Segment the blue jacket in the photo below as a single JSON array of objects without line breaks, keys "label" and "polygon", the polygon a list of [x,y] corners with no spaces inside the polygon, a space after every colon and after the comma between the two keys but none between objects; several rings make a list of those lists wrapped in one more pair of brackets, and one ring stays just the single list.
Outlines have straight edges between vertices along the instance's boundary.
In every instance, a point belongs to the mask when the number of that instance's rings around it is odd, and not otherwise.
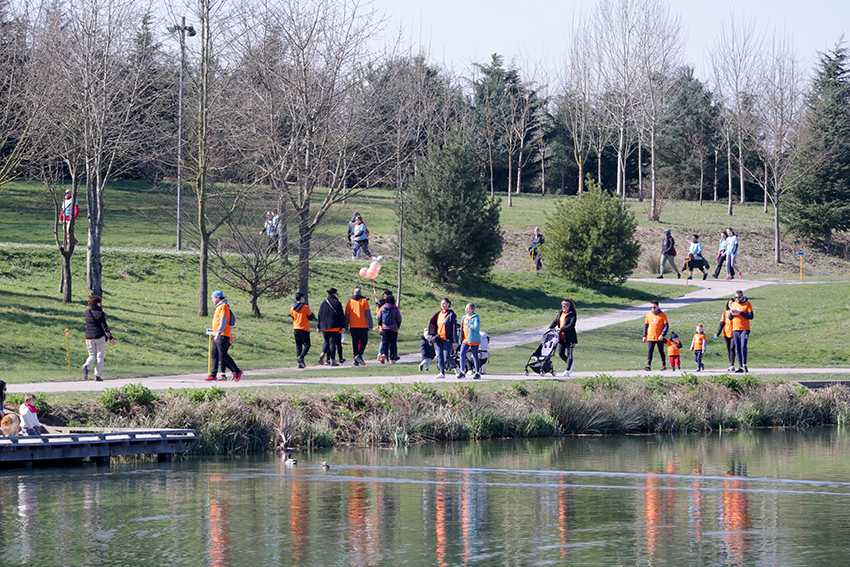
[{"label": "blue jacket", "polygon": [[480,318],[477,313],[473,313],[470,315],[465,315],[461,322],[461,334],[463,330],[464,323],[466,323],[468,335],[464,341],[468,344],[481,343],[480,332]]}]

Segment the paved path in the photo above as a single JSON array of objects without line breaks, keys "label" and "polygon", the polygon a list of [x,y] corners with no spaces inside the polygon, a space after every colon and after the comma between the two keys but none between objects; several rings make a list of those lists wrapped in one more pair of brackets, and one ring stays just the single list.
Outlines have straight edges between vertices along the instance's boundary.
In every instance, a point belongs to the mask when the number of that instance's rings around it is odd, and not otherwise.
[{"label": "paved path", "polygon": [[[423,374],[373,376],[338,376],[299,378],[296,367],[257,369],[246,371],[250,378],[237,383],[229,382],[214,383],[225,388],[329,384],[344,385],[425,382],[437,381],[433,373]],[[49,393],[73,391],[101,391],[106,388],[141,382],[152,390],[207,387],[213,383],[203,381],[205,373],[108,379],[103,382],[78,381],[45,382],[26,384],[8,384],[8,392],[36,392]],[[677,280],[668,278],[664,280],[650,279],[634,279],[642,282],[665,283],[682,287],[682,296],[661,302],[662,310],[667,311],[701,302],[733,297],[734,291],[781,283],[795,283],[776,280]],[[579,333],[622,322],[638,320],[645,316],[650,304],[645,304],[579,319],[576,326]],[[546,328],[542,327],[490,337],[490,350],[498,350],[533,343],[539,340]],[[850,376],[850,368],[768,368],[750,370],[753,375],[779,375],[832,374],[837,378]],[[625,371],[614,371],[604,373],[616,378],[621,378],[659,374],[659,372]],[[508,374],[486,374],[483,380],[515,380],[526,377],[521,372]],[[418,363],[421,357],[417,353],[402,355],[400,363]],[[593,377],[601,372],[572,372],[574,378]],[[725,373],[725,368],[707,369],[706,373]],[[291,377],[262,378],[262,377],[291,373]],[[317,365],[307,369],[320,370],[326,368]],[[446,382],[458,381],[456,378],[447,378]],[[539,379],[542,377],[531,375],[528,379]]]}]

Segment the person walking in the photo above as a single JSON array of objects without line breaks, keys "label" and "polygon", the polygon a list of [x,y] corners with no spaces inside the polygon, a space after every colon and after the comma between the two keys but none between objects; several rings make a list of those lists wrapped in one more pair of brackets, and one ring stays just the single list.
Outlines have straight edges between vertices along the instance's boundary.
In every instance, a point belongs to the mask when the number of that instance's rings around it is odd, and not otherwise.
[{"label": "person walking", "polygon": [[734,300],[730,306],[729,313],[732,320],[732,327],[735,350],[739,365],[735,372],[737,373],[748,372],[747,362],[748,352],[748,340],[750,333],[750,322],[754,317],[754,311],[752,305],[744,295],[742,290],[736,291]]},{"label": "person walking", "polygon": [[293,320],[293,330],[296,348],[296,353],[298,368],[305,368],[306,364],[305,359],[311,347],[310,328],[310,322],[316,319],[310,308],[305,301],[305,294],[298,291],[295,295],[295,302],[291,308],[290,315]]},{"label": "person walking", "polygon": [[365,253],[367,258],[374,260],[369,250],[369,232],[361,216],[357,215],[355,219],[355,225],[352,234],[352,255],[353,259],[360,259],[362,253]]},{"label": "person walking", "polygon": [[734,337],[732,327],[731,305],[735,302],[732,298],[727,301],[726,308],[721,316],[720,323],[717,331],[714,336],[715,339],[722,335],[725,339],[727,351],[727,355],[730,365],[727,371],[731,372],[735,371],[735,348]]},{"label": "person walking", "polygon": [[737,258],[739,246],[739,239],[732,228],[727,228],[726,251],[726,262],[727,280],[734,279],[736,271],[739,278],[743,277],[737,266]]},{"label": "person walking", "polygon": [[701,371],[704,369],[703,358],[706,351],[707,342],[703,324],[697,324],[696,331],[692,338],[692,342],[690,347],[690,351],[694,352],[694,358],[697,365],[697,371]]},{"label": "person walking", "polygon": [[[451,357],[452,347],[458,347],[457,326],[457,319],[455,314],[451,308],[451,301],[444,297],[441,301],[441,307],[439,311],[433,315],[429,323],[428,334],[436,337],[435,342],[439,372],[437,379],[444,379],[447,366],[453,366]],[[455,368],[459,378],[460,376],[460,370]]]},{"label": "person walking", "polygon": [[379,360],[383,364],[388,358],[391,364],[395,364],[398,360],[397,347],[398,334],[402,320],[402,316],[399,309],[396,305],[396,301],[394,296],[390,294],[386,298],[377,315],[379,324],[381,328],[382,344],[382,353]]},{"label": "person walking", "polygon": [[561,310],[550,325],[548,329],[558,329],[559,333],[558,352],[559,357],[566,363],[566,369],[562,375],[564,377],[569,377],[574,367],[574,348],[577,343],[577,336],[575,327],[577,319],[577,315],[574,303],[572,299],[564,299],[561,304]]},{"label": "person walking", "polygon": [[533,269],[539,272],[542,268],[542,258],[539,247],[545,243],[545,239],[542,234],[540,227],[535,227],[532,240],[529,246],[529,251],[532,259]]},{"label": "person walking", "polygon": [[726,247],[727,235],[726,231],[722,231],[719,233],[720,239],[718,249],[717,261],[717,265],[715,270],[713,274],[713,278],[718,279],[720,272],[724,269],[726,262]]},{"label": "person walking", "polygon": [[705,280],[708,275],[707,269],[708,267],[708,262],[702,257],[702,245],[699,241],[699,234],[692,234],[692,241],[689,245],[689,258],[687,262],[688,280],[692,280],[693,269],[699,269],[703,275],[702,279]]},{"label": "person walking", "polygon": [[114,346],[115,342],[106,321],[106,316],[102,308],[102,298],[98,295],[91,295],[88,300],[89,309],[84,312],[86,327],[85,337],[88,356],[82,368],[82,375],[84,380],[88,380],[90,370],[95,364],[95,381],[102,381],[103,368],[105,356],[105,345],[107,340]]},{"label": "person walking", "polygon": [[461,322],[461,335],[462,337],[460,351],[460,371],[459,378],[466,375],[466,361],[467,353],[471,352],[473,360],[474,374],[473,379],[480,379],[480,371],[479,346],[481,342],[480,329],[480,317],[475,311],[475,303],[468,303],[465,308],[465,314]]},{"label": "person walking", "polygon": [[368,334],[371,330],[373,326],[373,321],[368,299],[362,295],[361,288],[358,287],[353,289],[353,293],[346,305],[345,310],[346,327],[349,331],[351,337],[354,366],[365,365],[363,354],[368,342]]},{"label": "person walking", "polygon": [[[217,290],[212,293],[212,298],[215,308],[212,324],[213,333],[213,348],[212,353],[210,375],[206,377],[204,381],[226,380],[226,369],[232,370],[232,381],[237,382],[243,377],[243,373],[238,367],[228,352],[233,340],[232,334],[233,322],[228,301],[221,290]],[[220,364],[221,378],[217,378],[217,372]]]},{"label": "person walking", "polygon": [[277,246],[279,230],[279,216],[276,210],[271,210],[266,213],[266,220],[263,229],[260,230],[259,234],[264,234],[268,236],[268,251],[276,250]]},{"label": "person walking", "polygon": [[666,364],[664,348],[667,333],[669,329],[669,323],[666,315],[661,311],[659,303],[656,299],[650,302],[651,307],[650,312],[646,315],[643,333],[643,342],[648,344],[647,364],[643,370],[650,371],[653,357],[653,351],[657,346],[661,359],[662,365],[661,370],[666,371]]},{"label": "person walking", "polygon": [[660,267],[660,273],[657,279],[663,279],[663,277],[665,262],[668,263],[677,274],[677,279],[681,277],[681,275],[675,263],[676,250],[675,249],[675,241],[671,234],[671,230],[669,228],[664,230],[664,238],[662,244]]},{"label": "person walking", "polygon": [[329,366],[339,366],[335,359],[336,352],[340,348],[341,332],[345,325],[345,317],[344,310],[338,298],[338,293],[336,289],[332,287],[327,290],[327,297],[322,303],[319,310],[317,328],[323,335],[323,344],[322,353],[319,359],[319,364],[324,363]]}]

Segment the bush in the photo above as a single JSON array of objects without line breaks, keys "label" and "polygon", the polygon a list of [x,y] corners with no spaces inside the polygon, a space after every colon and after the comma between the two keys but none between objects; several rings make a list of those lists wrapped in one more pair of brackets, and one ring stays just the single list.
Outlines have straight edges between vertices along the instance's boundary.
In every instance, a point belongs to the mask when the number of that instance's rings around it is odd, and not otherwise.
[{"label": "bush", "polygon": [[574,282],[585,285],[603,283],[623,283],[638,265],[640,248],[635,236],[637,222],[632,212],[624,209],[618,199],[601,190],[595,182],[588,180],[588,190],[578,197],[556,202],[554,214],[547,216],[546,234],[548,239],[546,246],[546,255],[550,268],[555,272]]},{"label": "bush", "polygon": [[464,278],[485,275],[501,255],[503,243],[500,227],[500,204],[489,197],[479,175],[479,171],[469,151],[458,142],[451,142],[425,162],[410,189],[405,193],[402,211],[406,230],[404,244],[415,272],[432,277],[434,281],[454,283]]},{"label": "bush", "polygon": [[156,395],[149,389],[141,384],[128,384],[118,388],[107,388],[98,398],[99,402],[109,411],[127,411],[134,406],[149,406],[157,399]]}]

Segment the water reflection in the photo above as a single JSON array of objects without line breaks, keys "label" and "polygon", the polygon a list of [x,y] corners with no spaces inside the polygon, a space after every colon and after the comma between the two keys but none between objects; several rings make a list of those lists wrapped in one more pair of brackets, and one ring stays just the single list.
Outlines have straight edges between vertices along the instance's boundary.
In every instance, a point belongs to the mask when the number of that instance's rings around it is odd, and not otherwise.
[{"label": "water reflection", "polygon": [[[0,472],[0,562],[40,565],[146,565],[154,564],[255,565],[514,565],[583,564],[684,565],[843,565],[850,528],[850,485],[845,478],[850,459],[846,438],[840,429],[806,433],[770,432],[719,436],[568,439],[413,447],[405,450],[347,449],[318,455],[300,454],[298,467],[285,467],[276,459],[192,459],[178,463],[114,466],[110,469],[45,469],[24,475],[17,471]],[[318,468],[323,459],[333,463],[330,472]]]}]

